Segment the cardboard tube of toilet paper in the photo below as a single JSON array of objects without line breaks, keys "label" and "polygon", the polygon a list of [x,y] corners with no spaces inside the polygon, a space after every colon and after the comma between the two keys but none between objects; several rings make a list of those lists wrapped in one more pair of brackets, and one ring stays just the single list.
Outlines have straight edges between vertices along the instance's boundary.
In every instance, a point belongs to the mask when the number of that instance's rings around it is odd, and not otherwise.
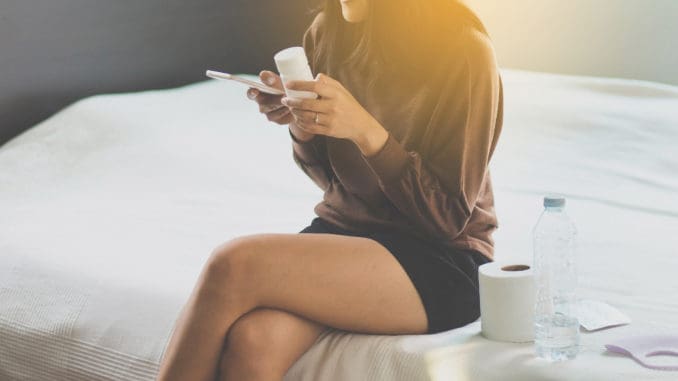
[{"label": "cardboard tube of toilet paper", "polygon": [[481,318],[481,328],[483,336],[491,340],[518,343],[530,342],[534,340],[534,314],[535,292],[533,272],[529,265],[517,264],[503,264],[492,262],[479,266],[479,283]]}]

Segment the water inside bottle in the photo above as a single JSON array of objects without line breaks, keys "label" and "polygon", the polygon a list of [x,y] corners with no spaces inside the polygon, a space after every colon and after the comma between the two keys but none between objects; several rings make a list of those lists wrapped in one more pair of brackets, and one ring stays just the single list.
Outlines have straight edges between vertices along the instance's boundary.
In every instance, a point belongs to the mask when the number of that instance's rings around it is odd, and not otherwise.
[{"label": "water inside bottle", "polygon": [[577,318],[558,313],[551,315],[547,315],[536,317],[535,326],[535,343],[536,355],[541,358],[551,361],[562,361],[575,358],[579,350],[579,334],[578,336],[579,324]]}]

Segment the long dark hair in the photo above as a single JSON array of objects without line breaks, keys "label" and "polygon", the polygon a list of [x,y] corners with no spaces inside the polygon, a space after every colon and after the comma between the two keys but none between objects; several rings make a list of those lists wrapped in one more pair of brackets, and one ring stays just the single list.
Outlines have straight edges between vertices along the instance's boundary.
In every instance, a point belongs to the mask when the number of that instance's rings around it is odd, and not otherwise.
[{"label": "long dark hair", "polygon": [[322,22],[322,35],[316,43],[313,60],[330,75],[336,72],[340,66],[348,66],[358,71],[374,83],[383,77],[397,75],[399,79],[410,73],[426,69],[436,58],[441,49],[450,49],[446,44],[464,29],[473,29],[487,36],[487,31],[474,12],[458,0],[369,0],[369,7],[367,19],[359,23],[349,23],[343,19],[339,0],[327,0],[316,10],[323,13]]}]

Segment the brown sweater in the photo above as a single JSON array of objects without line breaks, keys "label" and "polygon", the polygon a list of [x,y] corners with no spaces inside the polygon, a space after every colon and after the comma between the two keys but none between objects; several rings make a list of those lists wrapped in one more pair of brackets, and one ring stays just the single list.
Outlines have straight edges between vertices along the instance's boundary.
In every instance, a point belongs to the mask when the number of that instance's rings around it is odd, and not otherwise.
[{"label": "brown sweater", "polygon": [[[503,93],[493,48],[487,36],[475,30],[469,30],[450,37],[447,51],[439,54],[438,63],[427,69],[419,86],[402,89],[396,80],[373,91],[376,96],[366,97],[366,80],[347,70],[329,73],[311,63],[314,74],[322,72],[330,75],[344,85],[369,113],[374,116],[390,134],[385,146],[374,155],[367,157],[349,140],[317,135],[308,142],[297,141],[292,135],[293,156],[296,163],[324,192],[324,198],[315,208],[315,214],[347,230],[362,231],[389,229],[418,236],[438,243],[447,248],[473,249],[493,259],[493,240],[491,236],[497,224],[488,165],[501,130],[503,115]],[[322,15],[318,16],[305,34],[303,44],[311,58],[315,43],[322,33]]]}]

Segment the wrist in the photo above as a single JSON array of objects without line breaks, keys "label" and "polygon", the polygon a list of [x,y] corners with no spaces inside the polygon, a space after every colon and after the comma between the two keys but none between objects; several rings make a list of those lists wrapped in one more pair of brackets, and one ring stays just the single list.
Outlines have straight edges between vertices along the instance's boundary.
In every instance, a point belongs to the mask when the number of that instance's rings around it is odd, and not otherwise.
[{"label": "wrist", "polygon": [[388,138],[388,131],[375,120],[373,125],[369,128],[365,129],[363,134],[353,141],[360,150],[363,156],[372,156],[381,150],[385,144]]}]

